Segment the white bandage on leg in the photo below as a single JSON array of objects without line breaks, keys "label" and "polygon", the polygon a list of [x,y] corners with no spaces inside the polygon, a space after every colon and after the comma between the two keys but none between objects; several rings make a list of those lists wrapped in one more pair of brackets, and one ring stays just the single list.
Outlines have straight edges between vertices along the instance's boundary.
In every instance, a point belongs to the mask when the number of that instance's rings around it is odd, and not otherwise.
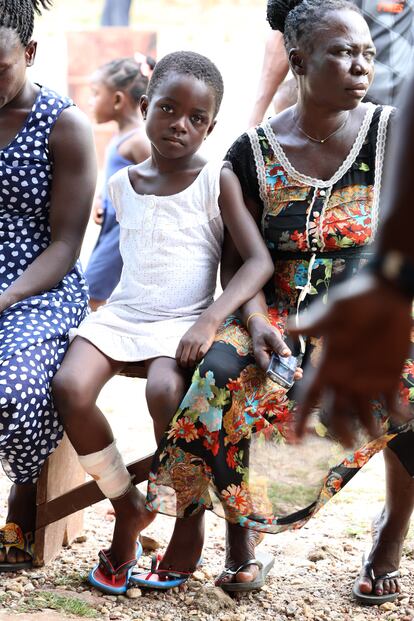
[{"label": "white bandage on leg", "polygon": [[104,495],[110,499],[115,499],[125,494],[131,486],[131,477],[126,468],[121,455],[116,446],[115,440],[114,442],[101,451],[82,456],[78,456],[81,465],[89,475],[91,475]]}]

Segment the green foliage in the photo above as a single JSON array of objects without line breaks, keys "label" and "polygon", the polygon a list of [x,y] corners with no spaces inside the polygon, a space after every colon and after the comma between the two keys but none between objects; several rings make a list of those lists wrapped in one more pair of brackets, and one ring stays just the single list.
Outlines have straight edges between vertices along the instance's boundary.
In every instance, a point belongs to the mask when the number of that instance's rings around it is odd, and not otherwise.
[{"label": "green foliage", "polygon": [[98,618],[98,613],[90,606],[85,602],[74,597],[69,597],[54,594],[53,592],[42,591],[27,598],[25,602],[19,606],[19,611],[24,612],[37,611],[47,609],[53,609],[69,615],[74,615],[79,617]]}]

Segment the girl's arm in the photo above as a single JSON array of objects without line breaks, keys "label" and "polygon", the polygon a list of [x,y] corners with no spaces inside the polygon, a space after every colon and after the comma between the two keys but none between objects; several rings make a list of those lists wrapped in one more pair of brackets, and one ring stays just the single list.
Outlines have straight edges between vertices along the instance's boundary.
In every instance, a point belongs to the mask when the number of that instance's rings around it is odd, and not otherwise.
[{"label": "girl's arm", "polygon": [[0,313],[13,304],[31,296],[39,294],[56,286],[73,266],[78,258],[84,234],[88,221],[95,188],[96,174],[95,150],[91,128],[86,116],[75,107],[71,107],[62,112],[52,131],[50,139],[50,147],[53,164],[53,176],[49,220],[51,232],[51,243],[0,296]]},{"label": "girl's arm", "polygon": [[[265,371],[268,367],[272,350],[283,356],[290,355],[290,351],[287,347],[280,333],[274,327],[270,325],[267,319],[267,313],[268,309],[263,291],[262,290],[240,307],[240,313],[242,320],[247,327],[247,319],[254,313],[248,323],[248,328],[253,341],[253,347],[255,358],[259,366]],[[233,240],[227,235],[223,249],[221,264],[221,285],[224,290],[241,265],[241,259]],[[245,203],[254,220],[259,224],[261,216],[261,209],[254,200],[245,197]]]},{"label": "girl's arm", "polygon": [[242,261],[228,280],[226,287],[222,294],[209,308],[205,310],[195,324],[184,336],[178,347],[176,356],[181,366],[192,366],[206,354],[214,339],[217,330],[224,319],[257,293],[261,289],[271,276],[273,272],[273,263],[254,219],[247,209],[243,199],[240,184],[235,174],[228,167],[221,170],[219,204],[223,220],[229,235],[233,239],[235,248]]}]

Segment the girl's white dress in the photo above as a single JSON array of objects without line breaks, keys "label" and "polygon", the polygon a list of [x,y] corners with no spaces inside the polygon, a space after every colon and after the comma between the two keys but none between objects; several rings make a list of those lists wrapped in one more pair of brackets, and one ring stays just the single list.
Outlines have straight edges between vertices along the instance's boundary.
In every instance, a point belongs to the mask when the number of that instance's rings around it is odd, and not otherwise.
[{"label": "girl's white dress", "polygon": [[120,251],[124,262],[120,282],[105,306],[90,314],[71,335],[84,337],[110,358],[121,361],[141,361],[161,356],[174,357],[181,338],[213,300],[223,240],[223,224],[218,204],[221,168],[225,165],[223,161],[207,163],[192,184],[181,192],[168,196],[140,195],[135,192],[130,182],[127,167],[116,173],[109,182],[109,191],[120,226]]}]

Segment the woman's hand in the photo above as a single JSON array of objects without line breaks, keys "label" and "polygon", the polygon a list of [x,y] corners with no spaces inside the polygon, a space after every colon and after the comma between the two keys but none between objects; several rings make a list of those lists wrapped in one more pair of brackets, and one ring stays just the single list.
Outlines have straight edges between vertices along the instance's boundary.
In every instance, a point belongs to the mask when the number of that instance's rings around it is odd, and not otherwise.
[{"label": "woman's hand", "polygon": [[217,327],[215,323],[201,317],[196,322],[183,336],[177,348],[176,355],[176,359],[179,366],[186,368],[194,367],[206,354],[210,348],[216,335]]},{"label": "woman's hand", "polygon": [[104,219],[104,210],[102,204],[102,199],[99,195],[95,200],[93,204],[92,211],[92,216],[95,223],[96,224],[102,226]]},{"label": "woman's hand", "polygon": [[[253,350],[256,361],[259,367],[266,372],[270,362],[271,354],[274,352],[283,357],[291,356],[291,350],[288,348],[279,331],[268,323],[263,317],[259,316],[252,318],[249,322],[249,328],[253,343]],[[298,367],[295,372],[294,379],[296,381],[301,379],[303,374],[302,369]]]},{"label": "woman's hand", "polygon": [[309,416],[318,403],[322,403],[324,411],[330,421],[332,433],[347,447],[351,447],[355,439],[355,420],[374,438],[380,431],[372,410],[372,401],[382,394],[382,401],[396,421],[404,422],[408,416],[397,403],[400,374],[409,351],[412,325],[410,300],[389,287],[373,276],[361,273],[352,280],[352,287],[347,282],[332,289],[328,304],[315,303],[306,314],[300,317],[299,326],[290,326],[289,331],[293,335],[301,334],[323,336],[324,344],[317,368],[307,373],[307,381],[302,389],[297,430],[299,436],[303,435]]}]

